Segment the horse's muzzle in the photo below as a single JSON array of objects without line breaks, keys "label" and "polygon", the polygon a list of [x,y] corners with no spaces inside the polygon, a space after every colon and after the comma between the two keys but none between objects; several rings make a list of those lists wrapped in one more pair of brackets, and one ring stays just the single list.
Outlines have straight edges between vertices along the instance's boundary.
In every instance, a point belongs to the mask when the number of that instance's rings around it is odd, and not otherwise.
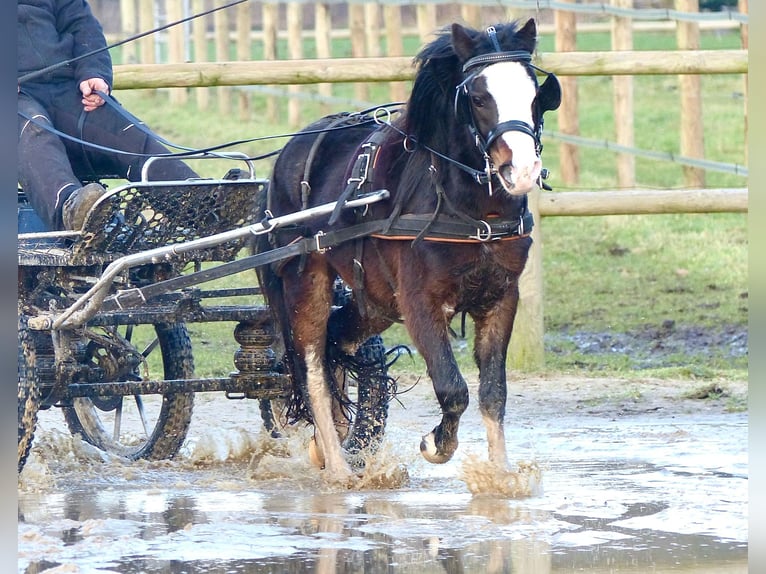
[{"label": "horse's muzzle", "polygon": [[515,165],[511,162],[502,163],[497,171],[498,178],[506,192],[512,195],[523,195],[532,191],[538,187],[537,183],[540,177],[542,166],[543,165],[539,157],[530,164],[528,163],[520,167]]}]

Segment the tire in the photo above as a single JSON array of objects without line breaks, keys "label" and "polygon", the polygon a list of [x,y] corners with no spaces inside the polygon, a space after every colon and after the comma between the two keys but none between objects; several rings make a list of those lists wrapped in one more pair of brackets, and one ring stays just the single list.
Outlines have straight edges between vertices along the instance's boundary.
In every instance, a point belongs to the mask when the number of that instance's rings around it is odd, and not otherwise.
[{"label": "tire", "polygon": [[[158,460],[171,458],[176,455],[185,440],[191,420],[193,405],[194,393],[170,393],[163,395],[154,394],[97,398],[74,398],[71,406],[63,406],[63,413],[70,432],[102,450],[132,460],[143,459]],[[179,323],[122,327],[127,331],[124,335],[147,359],[148,366],[155,374],[149,376],[149,380],[157,379],[157,373],[163,372],[164,380],[192,378],[194,370],[191,343],[185,324]],[[111,359],[108,351],[102,347],[91,349],[87,360],[101,364],[107,373]],[[141,380],[139,373],[135,373],[134,380]]]},{"label": "tire", "polygon": [[18,400],[17,404],[18,412],[18,473],[22,471],[28,456],[34,437],[40,403],[40,393],[35,371],[35,352],[33,340],[26,324],[26,317],[20,315],[18,322]]},{"label": "tire", "polygon": [[[346,399],[350,406],[351,419],[349,432],[343,442],[343,449],[354,455],[368,448],[373,449],[381,443],[384,437],[388,414],[388,406],[396,387],[389,378],[386,350],[381,336],[377,335],[368,339],[357,351],[354,358],[356,375],[348,386]],[[281,437],[273,410],[281,410],[285,407],[282,401],[260,400],[261,417],[265,428],[274,438]]]},{"label": "tire", "polygon": [[349,397],[355,404],[355,411],[350,431],[343,444],[345,450],[354,455],[364,449],[374,449],[383,441],[388,415],[388,408],[394,389],[388,374],[386,350],[381,335],[375,335],[367,340],[355,353],[355,362],[360,365],[354,379],[356,383],[356,399]]}]

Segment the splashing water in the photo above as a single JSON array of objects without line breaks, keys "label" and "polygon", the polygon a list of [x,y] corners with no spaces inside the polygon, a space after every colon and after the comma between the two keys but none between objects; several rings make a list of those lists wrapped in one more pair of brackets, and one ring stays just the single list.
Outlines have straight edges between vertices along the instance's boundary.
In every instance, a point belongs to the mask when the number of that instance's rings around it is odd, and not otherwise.
[{"label": "splashing water", "polygon": [[460,475],[470,492],[474,495],[485,495],[489,494],[511,498],[524,498],[543,495],[542,481],[542,472],[538,464],[533,461],[518,461],[518,470],[514,471],[496,464],[487,460],[483,460],[472,454],[467,456],[463,463]]}]

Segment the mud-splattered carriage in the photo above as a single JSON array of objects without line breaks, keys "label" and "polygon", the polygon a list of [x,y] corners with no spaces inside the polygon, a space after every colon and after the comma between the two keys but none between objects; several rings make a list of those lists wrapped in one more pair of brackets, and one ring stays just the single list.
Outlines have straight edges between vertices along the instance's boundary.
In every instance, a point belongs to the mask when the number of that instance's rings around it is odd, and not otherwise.
[{"label": "mud-splattered carriage", "polygon": [[[196,392],[222,391],[228,398],[259,399],[265,428],[276,432],[272,401],[285,401],[291,396],[291,380],[282,367],[270,310],[262,301],[253,267],[279,259],[284,253],[267,254],[254,261],[246,246],[252,235],[321,213],[322,209],[277,220],[257,221],[257,198],[268,188],[268,180],[256,177],[253,163],[241,153],[207,155],[230,164],[223,178],[179,181],[141,181],[112,188],[90,211],[81,232],[48,232],[19,191],[18,291],[18,469],[22,470],[32,443],[39,410],[61,408],[70,431],[104,451],[132,459],[165,459],[177,454],[187,436]],[[388,390],[383,344],[379,337],[370,340],[364,351],[367,361],[376,365],[367,379],[356,381],[355,402],[346,412],[357,417],[349,435],[359,446],[384,433]],[[232,372],[225,376],[200,378],[195,373],[191,324],[225,322],[235,325],[232,335],[239,346],[232,358]],[[249,271],[237,287],[209,288],[210,280]]]}]

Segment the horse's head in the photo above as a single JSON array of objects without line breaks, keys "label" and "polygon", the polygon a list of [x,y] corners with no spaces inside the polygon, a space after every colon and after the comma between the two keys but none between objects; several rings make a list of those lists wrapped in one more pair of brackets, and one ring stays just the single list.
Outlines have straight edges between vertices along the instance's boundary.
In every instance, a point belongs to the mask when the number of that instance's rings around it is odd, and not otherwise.
[{"label": "horse's head", "polygon": [[[481,33],[453,24],[451,29],[452,45],[462,67],[463,81],[456,87],[455,110],[459,120],[469,126],[481,151],[488,159],[490,171],[497,175],[504,189],[511,195],[523,195],[534,189],[540,180],[542,170],[540,137],[542,130],[544,112],[558,108],[561,98],[560,86],[555,76],[542,71],[530,63],[537,42],[535,21],[531,19],[519,30],[514,24],[489,28]],[[538,84],[535,69],[548,76],[542,84]]]}]

